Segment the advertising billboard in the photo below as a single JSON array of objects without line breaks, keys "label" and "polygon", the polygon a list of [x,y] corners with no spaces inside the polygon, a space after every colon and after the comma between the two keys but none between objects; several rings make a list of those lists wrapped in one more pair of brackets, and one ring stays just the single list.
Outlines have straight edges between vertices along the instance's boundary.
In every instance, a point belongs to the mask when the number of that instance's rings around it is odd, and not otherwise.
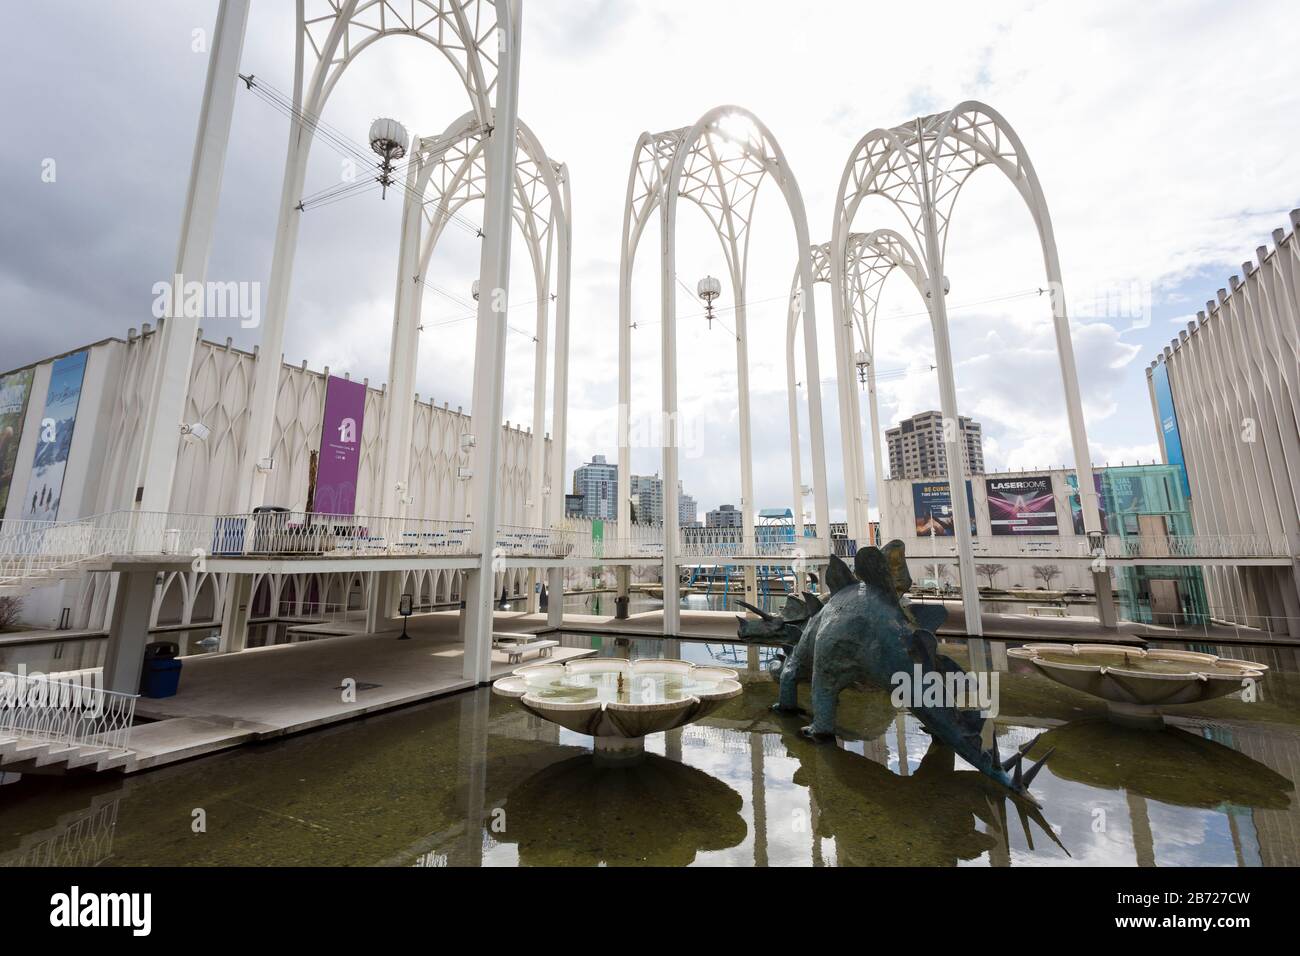
[{"label": "advertising billboard", "polygon": [[[916,536],[954,536],[954,525],[949,485],[946,479],[916,482],[912,486]],[[969,478],[965,483],[971,522],[971,533],[976,534],[975,514],[971,484]]]},{"label": "advertising billboard", "polygon": [[1058,535],[1059,531],[1050,475],[1019,477],[989,478],[985,480],[991,531],[993,535],[1037,534],[1046,535]]},{"label": "advertising billboard", "polygon": [[34,378],[34,369],[28,368],[0,377],[0,518],[4,518],[17,459],[18,451],[22,436],[29,398]]},{"label": "advertising billboard", "polygon": [[84,375],[89,353],[84,351],[58,358],[53,364],[38,436],[32,471],[26,494],[22,502],[22,517],[31,520],[55,521],[58,517],[62,490],[77,414]]},{"label": "advertising billboard", "polygon": [[1151,374],[1161,430],[1161,437],[1167,463],[1178,466],[1181,478],[1183,494],[1190,497],[1190,489],[1187,476],[1173,396],[1166,362],[1158,362]]},{"label": "advertising billboard", "polygon": [[355,510],[366,388],[364,383],[331,376],[327,382],[322,426],[321,445],[312,507],[316,514],[353,515]]},{"label": "advertising billboard", "polygon": [[[1067,477],[1067,481],[1076,492],[1070,496],[1071,514],[1074,534],[1081,536],[1085,534],[1085,528],[1078,492],[1077,474],[1071,473]],[[1096,470],[1093,475],[1099,506],[1101,527],[1104,532],[1107,528],[1107,500],[1102,487],[1102,474]]]}]

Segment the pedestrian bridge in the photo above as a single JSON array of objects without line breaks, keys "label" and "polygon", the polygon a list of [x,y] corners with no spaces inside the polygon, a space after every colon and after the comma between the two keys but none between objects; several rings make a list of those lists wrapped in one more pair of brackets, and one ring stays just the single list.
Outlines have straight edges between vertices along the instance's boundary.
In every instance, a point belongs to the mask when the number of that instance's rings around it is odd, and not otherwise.
[{"label": "pedestrian bridge", "polygon": [[[314,570],[344,562],[359,570],[429,567],[472,567],[478,563],[473,522],[422,518],[331,515],[283,511],[215,515],[118,511],[64,522],[0,521],[0,589],[29,589],[89,570],[119,570],[126,566],[191,564],[215,571]],[[655,564],[663,560],[663,528],[634,524],[625,535],[613,522],[594,528],[590,522],[576,520],[557,527],[498,526],[494,539],[493,560],[497,568]],[[1300,545],[1284,535],[1203,535],[1107,536],[1104,542],[1104,561],[1115,564],[1204,565],[1291,565]],[[827,542],[813,536],[797,536],[792,527],[778,535],[765,527],[761,535],[747,538],[741,529],[681,529],[677,556],[679,566],[710,565],[816,567],[834,553],[849,557],[856,543],[841,537]],[[1102,557],[1080,540],[1067,538],[1030,540],[1002,537],[975,542],[977,558],[1028,558],[1093,562]],[[953,539],[922,539],[909,543],[909,556],[920,559],[957,557]]]}]

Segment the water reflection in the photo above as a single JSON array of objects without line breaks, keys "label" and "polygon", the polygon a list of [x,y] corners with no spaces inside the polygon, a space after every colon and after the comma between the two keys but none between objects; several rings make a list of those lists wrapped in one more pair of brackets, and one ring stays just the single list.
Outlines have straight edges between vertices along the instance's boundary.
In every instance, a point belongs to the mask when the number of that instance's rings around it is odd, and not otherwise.
[{"label": "water reflection", "polygon": [[749,829],[741,813],[745,801],[736,790],[705,772],[656,754],[647,754],[641,764],[623,768],[605,768],[594,763],[589,753],[582,753],[535,773],[508,794],[503,814],[487,828],[498,842],[516,844],[518,864],[547,866],[576,864],[678,866],[693,864],[701,852],[733,848],[746,838]]},{"label": "water reflection", "polygon": [[[480,866],[517,864],[878,865],[1161,864],[1294,865],[1300,861],[1300,822],[1293,790],[1300,775],[1300,734],[1292,724],[1250,719],[1255,711],[1235,700],[1230,719],[1204,718],[1161,733],[1125,731],[1101,721],[1050,719],[1040,705],[1058,690],[1034,675],[1015,675],[1024,710],[999,722],[1003,753],[1045,729],[1057,752],[1034,784],[1044,810],[1037,816],[930,739],[911,716],[894,711],[885,693],[843,692],[838,743],[818,745],[797,734],[801,719],[771,713],[777,687],[763,671],[760,649],[694,642],[596,639],[601,653],[635,657],[668,656],[741,669],[745,692],[701,723],[647,738],[647,762],[638,768],[600,769],[589,763],[590,738],[560,729],[483,690],[124,779],[24,777],[0,787],[0,863]],[[207,811],[207,833],[192,832],[192,811]]]}]

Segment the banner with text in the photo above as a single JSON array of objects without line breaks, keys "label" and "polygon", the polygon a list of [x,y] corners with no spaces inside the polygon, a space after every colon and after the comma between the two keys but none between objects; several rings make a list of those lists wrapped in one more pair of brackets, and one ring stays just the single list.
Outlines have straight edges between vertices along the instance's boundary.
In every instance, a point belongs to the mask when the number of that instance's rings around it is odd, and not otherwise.
[{"label": "banner with text", "polygon": [[355,510],[366,388],[364,383],[331,376],[327,381],[320,451],[312,510],[319,514],[353,515]]},{"label": "banner with text", "polygon": [[[914,504],[915,532],[918,537],[954,535],[954,524],[949,483],[945,480],[925,482],[914,482],[912,488]],[[971,533],[976,534],[975,514],[971,484],[969,478],[965,484],[971,523]]]},{"label": "banner with text", "polygon": [[992,535],[1040,534],[1045,535],[1058,535],[1059,531],[1050,475],[1018,477],[989,478],[985,480]]}]

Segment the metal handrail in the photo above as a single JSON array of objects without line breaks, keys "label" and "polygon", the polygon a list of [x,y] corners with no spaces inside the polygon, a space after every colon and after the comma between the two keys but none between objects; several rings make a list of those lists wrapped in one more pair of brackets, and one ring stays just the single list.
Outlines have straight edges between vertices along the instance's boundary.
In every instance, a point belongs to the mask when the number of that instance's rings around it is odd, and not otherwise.
[{"label": "metal handrail", "polygon": [[130,751],[130,739],[137,696],[108,690],[97,686],[0,671],[0,736],[43,740],[70,746],[101,748],[122,752]]}]

